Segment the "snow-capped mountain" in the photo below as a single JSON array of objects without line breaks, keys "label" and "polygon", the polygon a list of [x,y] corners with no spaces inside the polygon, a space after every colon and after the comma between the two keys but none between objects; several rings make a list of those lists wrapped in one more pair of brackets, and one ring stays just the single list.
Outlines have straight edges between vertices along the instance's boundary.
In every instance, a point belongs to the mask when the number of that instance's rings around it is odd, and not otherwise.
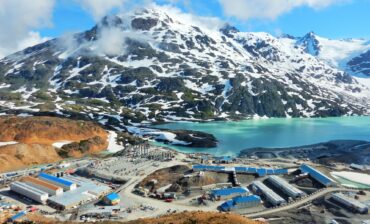
[{"label": "snow-capped mountain", "polygon": [[297,42],[295,43],[299,46],[302,46],[305,52],[314,56],[318,56],[319,54],[321,57],[322,49],[322,44],[320,41],[318,36],[316,36],[314,32],[310,32],[305,35],[305,36],[301,38],[297,38]]},{"label": "snow-capped mountain", "polygon": [[319,36],[312,32],[310,32],[301,38],[296,38],[296,45],[303,48],[306,52],[323,60],[335,67],[337,67],[351,74],[359,76],[364,75],[370,75],[370,66],[369,62],[370,48],[370,41],[363,39],[342,39],[336,40],[324,38]]},{"label": "snow-capped mountain", "polygon": [[[195,22],[185,15],[181,15],[161,7],[154,7],[122,15],[106,17],[91,30],[71,36],[57,38],[24,50],[0,60],[0,105],[5,109],[25,109],[37,111],[55,111],[59,113],[73,112],[88,115],[93,118],[102,120],[103,115],[128,123],[133,122],[173,120],[198,120],[223,118],[236,118],[257,116],[280,117],[337,116],[369,113],[370,93],[369,87],[363,84],[321,56],[326,48],[320,38],[316,41],[309,40],[310,36],[299,41],[291,38],[277,38],[265,33],[241,32],[229,25],[224,25],[216,29],[203,26],[201,22]],[[317,52],[317,56],[310,54],[312,49]],[[108,119],[102,122],[115,122]]]}]

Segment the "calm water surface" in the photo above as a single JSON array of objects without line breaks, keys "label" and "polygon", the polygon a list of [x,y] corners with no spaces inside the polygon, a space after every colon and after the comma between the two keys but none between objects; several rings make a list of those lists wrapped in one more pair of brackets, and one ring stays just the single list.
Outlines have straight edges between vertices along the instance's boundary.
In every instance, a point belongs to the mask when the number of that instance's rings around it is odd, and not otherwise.
[{"label": "calm water surface", "polygon": [[365,140],[370,141],[370,116],[366,117],[346,117],[324,118],[296,118],[292,119],[280,118],[253,120],[247,120],[234,122],[226,121],[219,122],[198,123],[182,122],[165,124],[155,126],[160,128],[175,129],[183,129],[201,131],[213,134],[219,141],[218,147],[209,149],[199,148],[191,148],[176,146],[169,146],[175,149],[184,152],[206,152],[218,155],[237,155],[243,149],[255,147],[287,147],[298,146],[340,139],[355,140]]}]

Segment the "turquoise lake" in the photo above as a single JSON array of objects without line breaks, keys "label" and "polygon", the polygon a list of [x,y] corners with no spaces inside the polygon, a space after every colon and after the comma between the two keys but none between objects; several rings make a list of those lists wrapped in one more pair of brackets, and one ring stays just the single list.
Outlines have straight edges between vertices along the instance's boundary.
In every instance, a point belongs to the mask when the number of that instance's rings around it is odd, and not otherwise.
[{"label": "turquoise lake", "polygon": [[284,118],[277,118],[253,120],[233,121],[222,121],[202,123],[194,122],[180,122],[157,125],[158,128],[195,130],[210,133],[218,139],[219,143],[216,148],[192,148],[177,146],[168,146],[174,149],[184,152],[205,152],[217,155],[236,155],[243,149],[255,147],[291,147],[318,143],[333,140],[363,140],[370,141],[370,116],[365,116],[361,117],[342,117],[320,118],[294,118],[290,119]]}]

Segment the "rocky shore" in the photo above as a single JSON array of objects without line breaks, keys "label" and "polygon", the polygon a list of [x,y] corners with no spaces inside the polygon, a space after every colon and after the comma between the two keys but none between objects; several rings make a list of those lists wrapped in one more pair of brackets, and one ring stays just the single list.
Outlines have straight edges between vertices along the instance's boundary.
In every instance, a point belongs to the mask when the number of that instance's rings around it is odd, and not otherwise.
[{"label": "rocky shore", "polygon": [[239,154],[239,157],[244,158],[248,158],[269,159],[273,158],[296,159],[305,159],[313,161],[317,163],[325,165],[329,165],[334,162],[338,162],[346,164],[354,163],[363,165],[370,163],[370,142],[365,141],[351,140],[335,140],[327,142],[310,145],[293,147],[285,148],[251,148],[242,150]]}]

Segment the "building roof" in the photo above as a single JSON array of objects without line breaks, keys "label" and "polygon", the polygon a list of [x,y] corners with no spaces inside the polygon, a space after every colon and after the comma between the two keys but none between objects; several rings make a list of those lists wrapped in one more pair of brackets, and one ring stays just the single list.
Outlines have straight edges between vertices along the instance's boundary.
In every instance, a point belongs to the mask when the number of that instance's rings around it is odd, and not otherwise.
[{"label": "building roof", "polygon": [[210,192],[215,196],[225,196],[235,194],[244,194],[249,192],[249,190],[243,187],[234,187],[236,188],[231,188],[215,189]]},{"label": "building roof", "polygon": [[193,169],[209,170],[210,171],[221,171],[225,169],[225,167],[223,166],[216,166],[200,165],[193,165]]},{"label": "building roof", "polygon": [[369,208],[366,205],[358,201],[353,198],[348,197],[341,193],[334,193],[333,195],[336,197],[341,199],[342,200],[343,200],[352,205],[359,208]]},{"label": "building roof", "polygon": [[288,169],[279,169],[265,168],[245,167],[239,167],[241,166],[235,167],[216,166],[206,165],[193,165],[193,169],[197,169],[209,171],[229,171],[233,169],[238,173],[238,172],[243,173],[257,174],[260,176],[271,175],[275,174],[276,175],[281,175],[286,174],[288,173]]},{"label": "building roof", "polygon": [[22,211],[18,213],[10,218],[10,220],[14,221],[26,215],[26,211]]},{"label": "building roof", "polygon": [[220,205],[221,209],[223,210],[227,210],[233,207],[234,207],[234,205],[233,200],[230,200],[226,201]]},{"label": "building roof", "polygon": [[313,178],[322,184],[326,186],[331,185],[329,184],[335,183],[332,179],[328,177],[319,171],[308,165],[304,164],[303,163],[300,167],[301,172],[303,173],[307,173]]},{"label": "building roof", "polygon": [[44,173],[40,173],[39,177],[47,179],[53,182],[55,182],[66,186],[70,186],[73,185],[73,182],[60,178]]},{"label": "building roof", "polygon": [[260,190],[267,198],[275,203],[282,202],[286,202],[284,199],[273,191],[260,181],[254,181],[252,184]]},{"label": "building roof", "polygon": [[116,200],[120,198],[118,194],[114,192],[112,193],[111,193],[107,195],[106,196],[107,199],[112,201]]},{"label": "building roof", "polygon": [[[97,184],[90,180],[83,178],[78,178],[80,179],[79,186],[78,188],[72,191],[68,191],[63,193],[63,195],[55,195],[51,197],[49,197],[49,201],[66,207],[70,207],[76,205],[82,201],[85,201],[91,199],[96,198],[105,193],[111,190],[108,186],[101,184]],[[70,176],[65,176],[65,178],[70,178]]]},{"label": "building roof", "polygon": [[38,185],[48,188],[52,190],[56,190],[54,191],[61,189],[59,186],[54,185],[42,180],[38,179],[28,176],[25,177],[20,180],[23,182],[30,182],[35,184]]},{"label": "building roof", "polygon": [[11,182],[11,187],[12,185],[20,188],[21,188],[25,190],[33,193],[39,196],[44,196],[44,195],[48,196],[48,193],[41,190],[30,185],[29,184],[17,181],[16,181],[12,183]]},{"label": "building roof", "polygon": [[251,195],[247,196],[238,196],[230,200],[226,201],[220,205],[220,208],[223,210],[228,210],[232,208],[236,205],[240,203],[258,202],[261,202],[261,198],[259,196],[255,195]]},{"label": "building roof", "polygon": [[287,192],[288,192],[289,196],[300,196],[304,195],[304,192],[294,186],[290,184],[285,180],[282,178],[281,177],[272,175],[273,176],[269,176],[268,180],[274,184],[276,186],[283,189]]},{"label": "building roof", "polygon": [[241,203],[256,202],[258,201],[259,203],[261,200],[261,198],[259,196],[255,195],[250,195],[248,196],[240,196],[233,198],[234,203],[236,204]]},{"label": "building roof", "polygon": [[280,169],[264,168],[246,167],[235,167],[235,171],[237,172],[250,173],[257,174],[260,176],[271,175],[275,174],[276,175],[286,174],[288,173],[288,169]]}]

